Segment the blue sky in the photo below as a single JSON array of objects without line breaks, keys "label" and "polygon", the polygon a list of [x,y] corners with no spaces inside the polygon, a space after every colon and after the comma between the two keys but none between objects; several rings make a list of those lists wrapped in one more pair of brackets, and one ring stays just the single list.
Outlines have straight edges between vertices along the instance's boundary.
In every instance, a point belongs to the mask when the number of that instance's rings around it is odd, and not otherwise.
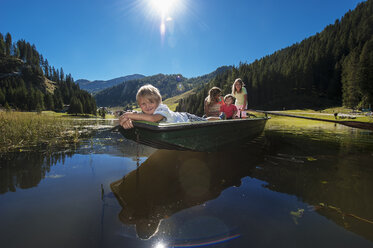
[{"label": "blue sky", "polygon": [[[188,78],[207,74],[224,65],[237,65],[241,62],[251,63],[255,60],[298,42],[323,30],[328,24],[332,24],[349,10],[353,10],[360,1],[355,0],[194,0],[33,0],[0,0],[0,31],[4,36],[8,31],[12,36],[14,41],[22,39],[35,45],[38,51],[56,68],[62,67],[65,73],[71,73],[74,79],[105,80],[136,73],[148,76],[160,73],[169,74],[181,74]],[[163,34],[160,27],[163,19]]]}]

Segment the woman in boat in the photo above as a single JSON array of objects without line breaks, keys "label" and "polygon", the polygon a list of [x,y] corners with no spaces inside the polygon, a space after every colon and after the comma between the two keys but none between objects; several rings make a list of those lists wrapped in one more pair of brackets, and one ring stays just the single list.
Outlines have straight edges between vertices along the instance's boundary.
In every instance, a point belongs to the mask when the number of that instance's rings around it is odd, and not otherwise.
[{"label": "woman in boat", "polygon": [[209,94],[208,95],[205,99],[204,104],[204,112],[206,117],[219,117],[220,111],[220,106],[224,104],[224,101],[221,95],[221,89],[217,87],[214,87],[209,90]]},{"label": "woman in boat", "polygon": [[238,111],[237,112],[237,116],[240,117],[242,113],[243,110],[247,109],[247,91],[243,82],[241,78],[237,78],[234,82],[232,86],[232,93],[231,93],[236,99],[235,105],[236,105]]},{"label": "woman in boat", "polygon": [[121,115],[119,119],[121,126],[126,129],[133,128],[132,120],[136,120],[154,122],[161,122],[161,121],[170,123],[181,122],[208,121],[208,119],[197,116],[189,113],[183,112],[176,112],[172,111],[164,104],[162,104],[162,100],[161,95],[158,89],[152,85],[148,84],[141,87],[137,92],[136,99],[142,111],[141,113],[131,112],[127,112]]}]

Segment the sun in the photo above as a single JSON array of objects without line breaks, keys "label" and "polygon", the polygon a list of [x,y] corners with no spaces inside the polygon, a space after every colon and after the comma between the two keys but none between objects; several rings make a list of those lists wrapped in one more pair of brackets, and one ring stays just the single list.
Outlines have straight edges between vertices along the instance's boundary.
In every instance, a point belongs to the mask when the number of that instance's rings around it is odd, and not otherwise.
[{"label": "sun", "polygon": [[162,39],[165,37],[165,34],[168,26],[173,22],[174,18],[174,16],[180,17],[180,13],[183,11],[184,7],[184,1],[186,0],[144,0],[148,2],[147,3],[148,7],[147,6],[147,11],[152,17],[157,19],[160,21],[159,28]]},{"label": "sun", "polygon": [[177,8],[179,4],[179,0],[149,0],[150,2],[151,7],[155,10],[164,18],[170,17],[168,15],[172,14],[173,11]]},{"label": "sun", "polygon": [[183,21],[179,21],[183,18],[188,14],[190,6],[189,5],[188,0],[135,0],[132,6],[134,11],[138,11],[143,12],[146,20],[151,24],[153,28],[156,27],[158,28],[163,42],[166,34],[170,34],[174,32],[176,22],[180,23]]}]

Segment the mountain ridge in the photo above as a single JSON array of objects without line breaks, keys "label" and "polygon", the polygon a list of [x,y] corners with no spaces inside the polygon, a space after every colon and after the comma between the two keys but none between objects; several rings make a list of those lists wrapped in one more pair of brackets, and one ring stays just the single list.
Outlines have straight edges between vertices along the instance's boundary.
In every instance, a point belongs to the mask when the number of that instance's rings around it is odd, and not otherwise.
[{"label": "mountain ridge", "polygon": [[132,75],[128,75],[115,78],[108,80],[98,80],[90,81],[86,79],[80,79],[75,81],[80,87],[82,89],[94,94],[98,92],[107,88],[109,88],[127,81],[144,78],[146,76],[139,74],[130,74]]},{"label": "mountain ridge", "polygon": [[228,70],[232,69],[232,66],[222,66],[210,73],[198,77],[188,78],[183,77],[181,74],[172,74],[166,75],[161,73],[139,79],[131,80],[125,82],[103,90],[97,93],[95,96],[98,106],[131,106],[137,102],[135,98],[137,90],[142,86],[146,84],[152,84],[160,90],[163,99],[165,99],[181,94],[194,88],[197,88],[204,85],[217,75],[223,73]]}]

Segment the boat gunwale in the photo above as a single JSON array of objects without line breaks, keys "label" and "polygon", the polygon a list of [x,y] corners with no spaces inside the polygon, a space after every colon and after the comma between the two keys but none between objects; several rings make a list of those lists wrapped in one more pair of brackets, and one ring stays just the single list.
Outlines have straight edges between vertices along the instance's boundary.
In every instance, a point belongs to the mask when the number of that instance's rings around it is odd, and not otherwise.
[{"label": "boat gunwale", "polygon": [[206,121],[194,122],[172,123],[167,123],[149,124],[148,122],[140,121],[133,121],[133,124],[135,128],[151,130],[152,131],[171,131],[185,129],[190,129],[204,127],[220,125],[224,125],[249,121],[266,121],[271,118],[269,117],[260,117],[256,118],[246,118],[240,119],[222,120]]}]

